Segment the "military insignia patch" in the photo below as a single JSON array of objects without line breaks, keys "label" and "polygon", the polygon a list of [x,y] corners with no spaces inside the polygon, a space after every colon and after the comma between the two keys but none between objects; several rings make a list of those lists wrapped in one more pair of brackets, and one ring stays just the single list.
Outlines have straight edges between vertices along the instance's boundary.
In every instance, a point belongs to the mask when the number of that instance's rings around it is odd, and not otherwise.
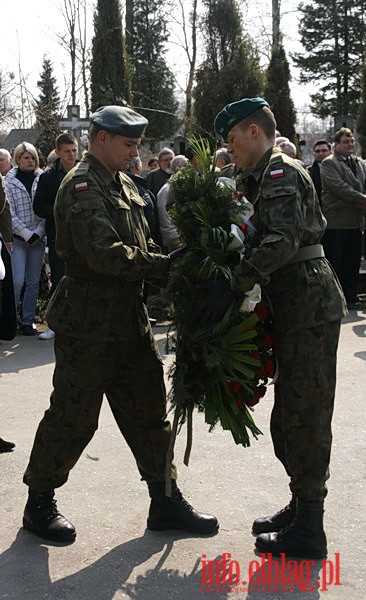
[{"label": "military insignia patch", "polygon": [[81,183],[75,184],[74,188],[76,192],[85,191],[89,189],[89,186],[87,182],[83,182]]},{"label": "military insignia patch", "polygon": [[281,168],[279,169],[273,170],[269,172],[269,175],[271,179],[273,179],[280,178],[285,176],[284,170]]}]

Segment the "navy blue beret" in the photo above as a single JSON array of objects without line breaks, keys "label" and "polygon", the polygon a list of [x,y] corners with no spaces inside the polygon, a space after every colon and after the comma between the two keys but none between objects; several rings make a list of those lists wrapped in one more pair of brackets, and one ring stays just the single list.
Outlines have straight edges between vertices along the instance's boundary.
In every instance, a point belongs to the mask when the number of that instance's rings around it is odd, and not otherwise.
[{"label": "navy blue beret", "polygon": [[90,117],[91,123],[104,130],[123,136],[133,138],[140,138],[148,123],[148,120],[143,116],[128,107],[113,105],[99,107]]},{"label": "navy blue beret", "polygon": [[214,127],[216,134],[220,136],[226,140],[229,131],[238,123],[257,110],[265,106],[269,108],[269,104],[262,98],[259,97],[255,98],[245,98],[227,105],[217,114],[214,123]]}]

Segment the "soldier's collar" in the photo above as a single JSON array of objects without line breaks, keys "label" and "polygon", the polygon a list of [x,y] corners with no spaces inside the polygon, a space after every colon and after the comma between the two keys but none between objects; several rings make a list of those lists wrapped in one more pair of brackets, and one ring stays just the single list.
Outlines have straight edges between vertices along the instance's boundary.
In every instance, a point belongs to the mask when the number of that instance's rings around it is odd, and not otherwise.
[{"label": "soldier's collar", "polygon": [[247,178],[251,175],[256,181],[259,181],[262,175],[264,168],[266,167],[273,152],[278,149],[271,147],[265,153],[262,157],[257,163],[257,164],[252,167],[242,170],[243,178]]},{"label": "soldier's collar", "polygon": [[107,186],[114,180],[114,178],[112,174],[94,155],[89,152],[88,152],[83,155],[87,158],[89,163],[92,167],[97,169],[99,177],[100,177]]}]

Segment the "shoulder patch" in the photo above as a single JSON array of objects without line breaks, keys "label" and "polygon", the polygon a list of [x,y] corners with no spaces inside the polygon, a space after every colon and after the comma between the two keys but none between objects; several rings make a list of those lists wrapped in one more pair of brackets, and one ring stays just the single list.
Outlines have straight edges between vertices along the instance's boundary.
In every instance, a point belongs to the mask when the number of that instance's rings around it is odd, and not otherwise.
[{"label": "shoulder patch", "polygon": [[78,183],[74,185],[74,188],[76,192],[85,191],[89,189],[89,186],[87,182],[86,181],[84,182]]},{"label": "shoulder patch", "polygon": [[285,176],[285,173],[283,168],[278,168],[269,171],[269,175],[270,179],[275,179],[280,178]]}]

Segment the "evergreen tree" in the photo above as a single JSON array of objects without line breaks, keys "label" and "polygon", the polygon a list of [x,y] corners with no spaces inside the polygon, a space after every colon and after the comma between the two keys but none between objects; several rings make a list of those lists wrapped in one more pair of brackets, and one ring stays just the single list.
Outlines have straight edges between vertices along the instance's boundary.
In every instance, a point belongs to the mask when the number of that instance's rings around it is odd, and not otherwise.
[{"label": "evergreen tree", "polygon": [[18,110],[15,93],[17,85],[15,81],[15,77],[14,73],[8,72],[4,69],[0,67],[0,129],[5,133],[7,129],[16,122]]},{"label": "evergreen tree", "polygon": [[56,80],[53,74],[53,67],[50,59],[44,56],[42,64],[42,71],[37,86],[40,90],[39,99],[35,101],[34,109],[36,118],[35,127],[42,130],[38,142],[37,147],[41,155],[46,158],[49,153],[55,146],[55,138],[59,131],[58,122],[60,119],[60,100],[56,84]]},{"label": "evergreen tree", "polygon": [[167,40],[166,17],[164,6],[159,0],[136,0],[133,4],[133,11],[126,10],[127,22],[126,20],[129,60],[133,70],[132,77],[132,103],[135,109],[149,119],[149,125],[147,131],[148,137],[162,140],[171,137],[176,131],[178,124],[176,114],[178,106],[174,93],[174,77],[166,62],[164,45]]},{"label": "evergreen tree", "polygon": [[364,65],[362,71],[362,91],[357,120],[357,124],[358,140],[360,144],[361,148],[361,154],[362,158],[366,159],[366,65]]},{"label": "evergreen tree", "polygon": [[202,23],[202,34],[206,42],[206,58],[197,71],[196,76],[194,115],[198,132],[205,136],[213,137],[213,124],[216,113],[226,104],[245,97],[261,95],[263,91],[263,74],[260,67],[257,49],[249,37],[243,33],[243,28],[239,8],[236,0],[204,0],[206,11]]},{"label": "evergreen tree", "polygon": [[110,104],[119,105],[124,105],[129,101],[128,94],[129,85],[128,80],[128,73],[126,67],[124,39],[122,28],[122,19],[119,0],[98,0],[94,16],[94,36],[92,41],[91,76],[91,108],[92,112],[101,106]]},{"label": "evergreen tree", "polygon": [[294,105],[290,95],[289,83],[291,79],[290,69],[283,45],[273,45],[270,63],[267,71],[264,97],[268,101],[277,121],[277,126],[282,135],[288,137],[291,141],[296,142],[295,126],[296,118],[296,113]]},{"label": "evergreen tree", "polygon": [[294,54],[295,63],[301,70],[300,82],[318,84],[318,91],[311,96],[312,102],[311,108],[316,116],[325,117],[331,115],[350,115],[356,118],[361,90],[361,77],[360,68],[363,63],[363,55],[366,38],[366,23],[364,17],[364,0],[312,0],[312,4],[300,4],[299,9],[301,14],[299,30],[305,53]]}]

